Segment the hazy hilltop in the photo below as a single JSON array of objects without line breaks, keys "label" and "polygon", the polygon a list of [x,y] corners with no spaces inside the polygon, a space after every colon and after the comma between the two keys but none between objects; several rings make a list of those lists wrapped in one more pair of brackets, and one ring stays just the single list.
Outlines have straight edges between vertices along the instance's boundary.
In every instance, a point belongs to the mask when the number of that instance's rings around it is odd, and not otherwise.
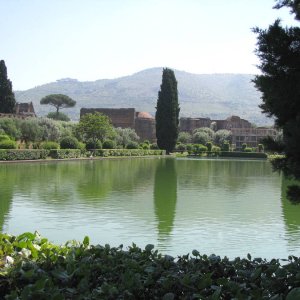
[{"label": "hazy hilltop", "polygon": [[[17,102],[26,102],[33,101],[37,115],[45,115],[50,111],[54,111],[53,107],[47,105],[41,106],[39,103],[41,98],[49,94],[59,93],[67,95],[77,101],[76,107],[61,111],[67,114],[74,120],[79,119],[79,112],[81,107],[92,108],[100,107],[115,108],[122,108],[133,107],[137,110],[150,112],[154,117],[157,98],[162,78],[162,68],[154,68],[141,71],[132,75],[113,79],[105,79],[89,82],[81,82],[74,79],[67,78],[43,85],[24,91],[15,91]],[[193,74],[182,71],[174,70],[178,85],[179,99],[181,111],[179,116],[192,117],[200,117],[225,118],[231,115],[237,115],[257,124],[272,124],[272,121],[264,116],[258,107],[261,101],[260,94],[255,88],[252,82],[253,75],[243,74]]]}]

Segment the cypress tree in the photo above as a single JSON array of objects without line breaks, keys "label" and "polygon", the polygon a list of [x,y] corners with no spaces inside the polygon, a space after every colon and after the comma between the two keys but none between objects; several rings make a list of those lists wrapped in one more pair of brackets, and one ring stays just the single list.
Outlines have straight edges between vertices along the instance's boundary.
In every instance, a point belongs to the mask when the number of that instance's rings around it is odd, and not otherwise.
[{"label": "cypress tree", "polygon": [[14,94],[12,90],[12,85],[11,81],[7,78],[7,69],[4,60],[1,60],[0,63],[0,113],[14,113],[16,103]]},{"label": "cypress tree", "polygon": [[157,143],[160,149],[165,149],[168,155],[174,148],[178,137],[179,113],[180,110],[178,100],[177,82],[173,70],[164,67],[162,77],[162,83],[158,95],[156,117],[155,115],[156,123],[156,131]]}]

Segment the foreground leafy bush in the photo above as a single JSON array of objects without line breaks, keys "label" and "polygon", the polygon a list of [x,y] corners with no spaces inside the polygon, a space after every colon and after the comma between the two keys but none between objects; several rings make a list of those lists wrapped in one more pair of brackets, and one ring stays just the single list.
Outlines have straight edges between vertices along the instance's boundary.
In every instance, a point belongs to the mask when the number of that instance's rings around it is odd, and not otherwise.
[{"label": "foreground leafy bush", "polygon": [[44,159],[48,156],[49,152],[49,150],[39,149],[32,149],[12,150],[4,150],[0,149],[0,160],[8,161],[21,160],[29,160]]},{"label": "foreground leafy bush", "polygon": [[74,242],[68,242],[63,246],[55,246],[37,233],[25,233],[19,236],[12,236],[0,233],[0,295],[1,299],[285,299],[289,300],[298,299],[300,294],[299,282],[300,258],[291,255],[282,266],[277,258],[270,261],[259,258],[252,259],[250,255],[243,259],[237,258],[231,260],[214,255],[201,255],[197,250],[193,250],[191,256],[187,254],[176,258],[158,253],[151,244],[147,245],[144,250],[134,244],[123,251],[123,245],[116,247],[96,245],[89,245],[89,237],[85,238],[82,243]]}]

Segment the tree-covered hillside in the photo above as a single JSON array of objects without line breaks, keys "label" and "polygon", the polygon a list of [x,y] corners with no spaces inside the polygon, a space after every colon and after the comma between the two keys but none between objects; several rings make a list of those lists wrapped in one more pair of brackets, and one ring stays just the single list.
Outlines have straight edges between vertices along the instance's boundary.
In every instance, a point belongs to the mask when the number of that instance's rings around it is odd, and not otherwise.
[{"label": "tree-covered hillside", "polygon": [[[146,111],[154,115],[156,103],[161,82],[162,68],[154,68],[141,71],[132,75],[115,79],[106,79],[89,82],[80,82],[74,79],[65,79],[43,85],[24,91],[15,91],[17,102],[25,102],[32,101],[38,115],[46,115],[52,108],[40,105],[40,99],[49,94],[66,94],[77,102],[76,106],[65,111],[72,119],[77,120],[79,117],[79,112],[81,107],[91,108],[96,107],[119,108],[133,107],[140,111]],[[261,103],[260,94],[255,88],[252,82],[253,75],[243,74],[193,74],[181,71],[175,70],[175,75],[178,82],[179,101],[181,109],[180,113],[180,117],[186,116],[197,117],[225,118],[231,115],[238,115],[251,121],[258,124],[269,124],[273,122],[262,115],[258,106]]]}]

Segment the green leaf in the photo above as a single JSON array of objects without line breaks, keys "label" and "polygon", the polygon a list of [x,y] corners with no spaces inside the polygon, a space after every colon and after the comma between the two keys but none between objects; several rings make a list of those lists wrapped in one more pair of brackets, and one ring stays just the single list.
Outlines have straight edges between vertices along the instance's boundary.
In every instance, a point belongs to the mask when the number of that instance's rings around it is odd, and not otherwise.
[{"label": "green leaf", "polygon": [[86,247],[89,246],[90,240],[88,236],[85,236],[83,241],[83,245]]},{"label": "green leaf", "polygon": [[175,295],[172,293],[167,293],[163,296],[162,300],[171,300],[175,299]]},{"label": "green leaf", "polygon": [[149,245],[146,245],[145,249],[147,252],[151,252],[154,248],[154,245],[152,244],[147,244]]},{"label": "green leaf", "polygon": [[298,287],[299,288],[295,288],[291,290],[288,294],[286,298],[286,300],[300,300],[300,288]]},{"label": "green leaf", "polygon": [[251,275],[251,279],[254,280],[255,280],[260,276],[262,272],[262,268],[257,268]]}]

